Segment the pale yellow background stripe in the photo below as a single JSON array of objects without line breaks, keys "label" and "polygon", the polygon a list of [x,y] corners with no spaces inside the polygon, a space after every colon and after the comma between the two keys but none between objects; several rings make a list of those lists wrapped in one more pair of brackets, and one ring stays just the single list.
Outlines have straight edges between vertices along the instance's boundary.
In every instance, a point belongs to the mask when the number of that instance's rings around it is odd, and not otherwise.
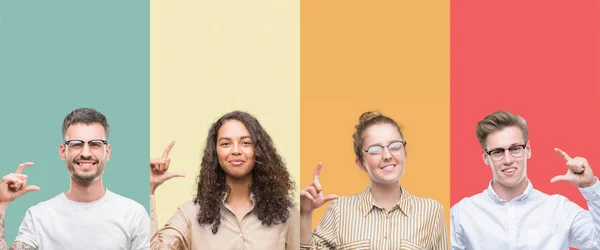
[{"label": "pale yellow background stripe", "polygon": [[151,1],[150,39],[151,85],[150,103],[151,157],[159,157],[170,140],[175,140],[176,144],[171,154],[171,170],[185,172],[186,178],[173,179],[159,187],[156,196],[159,226],[163,225],[183,202],[194,198],[201,156],[209,126],[222,115],[233,110],[243,110],[255,115],[272,137],[279,152],[286,161],[297,186],[299,185],[300,137],[300,94],[299,77],[300,30],[299,1]]}]

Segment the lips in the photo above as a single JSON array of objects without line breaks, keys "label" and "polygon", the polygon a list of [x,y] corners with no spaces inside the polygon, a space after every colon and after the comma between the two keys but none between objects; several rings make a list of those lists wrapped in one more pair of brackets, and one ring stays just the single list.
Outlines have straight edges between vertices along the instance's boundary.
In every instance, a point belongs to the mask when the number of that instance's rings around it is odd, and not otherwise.
[{"label": "lips", "polygon": [[516,173],[517,168],[515,167],[510,167],[512,168],[508,168],[501,170],[502,172],[508,175],[512,175],[515,171]]},{"label": "lips", "polygon": [[380,168],[381,169],[385,171],[389,171],[393,170],[396,166],[396,164],[389,164],[387,165],[386,165]]},{"label": "lips", "polygon": [[96,161],[78,160],[73,162],[81,168],[90,168],[96,166],[98,162]]},{"label": "lips", "polygon": [[246,162],[243,160],[239,160],[237,159],[235,160],[228,161],[234,166],[240,166]]}]

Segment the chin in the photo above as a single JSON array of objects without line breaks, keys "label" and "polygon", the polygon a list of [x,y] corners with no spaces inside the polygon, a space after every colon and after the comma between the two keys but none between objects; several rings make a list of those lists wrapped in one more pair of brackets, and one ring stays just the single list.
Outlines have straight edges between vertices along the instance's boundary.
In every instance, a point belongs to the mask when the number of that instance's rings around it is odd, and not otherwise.
[{"label": "chin", "polygon": [[227,173],[230,177],[237,178],[242,178],[248,175],[249,173],[242,172],[236,171],[229,171],[231,172]]},{"label": "chin", "polygon": [[398,183],[400,179],[401,178],[390,178],[386,176],[387,177],[381,177],[376,179],[376,183],[377,182],[380,184],[391,184]]},{"label": "chin", "polygon": [[100,175],[72,175],[72,178],[81,183],[91,183],[96,180],[99,179]]}]

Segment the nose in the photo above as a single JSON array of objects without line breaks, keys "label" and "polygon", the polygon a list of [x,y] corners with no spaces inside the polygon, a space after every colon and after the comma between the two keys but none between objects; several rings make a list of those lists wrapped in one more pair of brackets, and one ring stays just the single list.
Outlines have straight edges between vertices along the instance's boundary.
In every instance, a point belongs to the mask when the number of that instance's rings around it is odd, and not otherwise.
[{"label": "nose", "polygon": [[503,159],[503,163],[506,165],[511,165],[514,160],[514,158],[509,151],[510,150],[505,150],[504,154],[505,154]]},{"label": "nose", "polygon": [[84,143],[83,148],[80,154],[81,156],[86,157],[91,156],[91,150],[88,144],[89,143]]},{"label": "nose", "polygon": [[391,159],[391,152],[390,152],[388,147],[384,147],[382,154],[383,160],[387,160]]},{"label": "nose", "polygon": [[240,155],[241,153],[240,149],[240,145],[236,143],[233,144],[232,153],[234,155]]}]

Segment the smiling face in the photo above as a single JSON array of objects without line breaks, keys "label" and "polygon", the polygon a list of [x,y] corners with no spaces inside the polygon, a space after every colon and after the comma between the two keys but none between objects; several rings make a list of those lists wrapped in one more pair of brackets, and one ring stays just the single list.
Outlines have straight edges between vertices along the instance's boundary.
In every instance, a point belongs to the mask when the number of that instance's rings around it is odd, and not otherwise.
[{"label": "smiling face", "polygon": [[248,176],[254,167],[255,153],[254,145],[250,133],[244,124],[237,120],[232,119],[224,122],[218,131],[216,146],[217,154],[220,166],[230,178],[243,178]]},{"label": "smiling face", "polygon": [[[509,126],[491,133],[487,137],[485,151],[493,151],[499,149],[504,149],[503,155],[495,158],[485,153],[482,154],[483,160],[486,165],[490,166],[493,174],[493,183],[495,183],[497,187],[505,189],[510,189],[526,185],[527,167],[527,161],[531,156],[530,146],[528,145],[518,154],[518,146],[526,144],[521,129],[516,126]],[[498,160],[501,156],[502,159]]]},{"label": "smiling face", "polygon": [[363,138],[362,149],[366,149],[372,146],[377,145],[383,146],[383,150],[378,154],[363,153],[362,160],[357,159],[356,162],[360,168],[368,172],[372,183],[387,184],[398,183],[404,172],[407,153],[404,147],[394,149],[390,150],[388,147],[391,143],[399,141],[404,141],[398,130],[394,125],[386,123],[378,123],[367,128],[362,135]]},{"label": "smiling face", "polygon": [[66,164],[69,172],[74,180],[80,183],[90,183],[99,179],[102,174],[105,167],[105,163],[109,160],[111,151],[110,144],[105,144],[99,141],[105,141],[106,137],[104,127],[99,123],[86,124],[82,123],[76,123],[69,126],[66,131],[65,140],[71,143],[67,145],[61,144],[59,148],[60,157]]}]

